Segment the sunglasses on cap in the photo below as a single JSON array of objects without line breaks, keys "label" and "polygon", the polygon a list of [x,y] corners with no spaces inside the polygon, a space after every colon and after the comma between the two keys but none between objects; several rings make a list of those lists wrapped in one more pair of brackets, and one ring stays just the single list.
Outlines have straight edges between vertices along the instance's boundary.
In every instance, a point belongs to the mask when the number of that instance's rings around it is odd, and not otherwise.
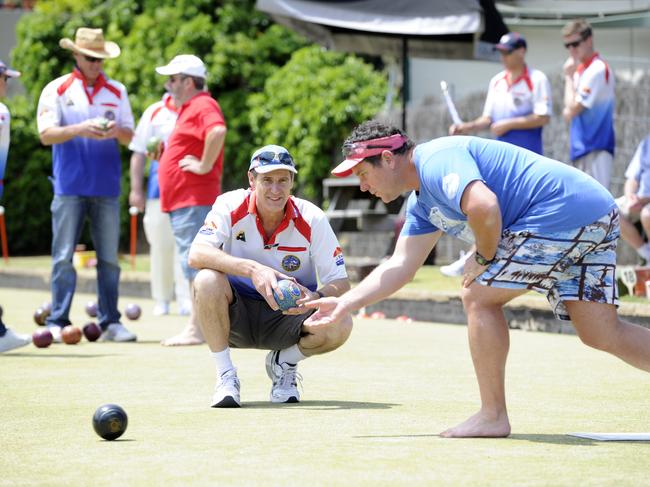
[{"label": "sunglasses on cap", "polygon": [[579,40],[571,42],[565,43],[564,42],[564,47],[567,49],[574,48],[578,47],[580,44],[590,37],[592,33],[591,29],[587,29],[580,34],[581,38]]},{"label": "sunglasses on cap", "polygon": [[92,63],[102,62],[105,59],[100,58],[96,58],[91,56],[85,55],[83,56],[86,61]]},{"label": "sunglasses on cap", "polygon": [[295,166],[294,160],[288,152],[282,152],[264,151],[254,157],[253,162],[255,166],[264,166],[272,164],[279,164],[291,166]]}]

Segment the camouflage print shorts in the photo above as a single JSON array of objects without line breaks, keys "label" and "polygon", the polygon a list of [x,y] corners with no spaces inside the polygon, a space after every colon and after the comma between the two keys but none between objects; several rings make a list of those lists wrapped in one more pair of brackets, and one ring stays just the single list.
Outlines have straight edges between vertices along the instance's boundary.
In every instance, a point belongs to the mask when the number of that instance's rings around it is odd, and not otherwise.
[{"label": "camouflage print shorts", "polygon": [[578,300],[618,305],[618,291],[615,278],[617,241],[620,235],[618,210],[617,209],[593,223],[577,229],[540,235],[529,232],[513,232],[505,231],[497,249],[496,260],[476,279],[480,284],[494,287],[532,290],[545,293],[556,317],[561,320],[570,320],[564,301]]}]

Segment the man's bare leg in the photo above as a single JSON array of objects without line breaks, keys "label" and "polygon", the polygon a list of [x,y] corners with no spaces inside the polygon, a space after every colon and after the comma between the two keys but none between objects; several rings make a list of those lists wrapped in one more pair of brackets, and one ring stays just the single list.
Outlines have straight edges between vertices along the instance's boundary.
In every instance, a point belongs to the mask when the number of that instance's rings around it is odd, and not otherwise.
[{"label": "man's bare leg", "polygon": [[[203,335],[199,326],[197,323],[197,313],[195,309],[196,307],[193,302],[189,319],[189,322],[183,330],[178,334],[166,339],[160,342],[164,346],[183,346],[198,345],[204,343]],[[190,295],[192,296],[194,292],[193,285],[193,281],[190,281]]]},{"label": "man's bare leg", "polygon": [[575,328],[581,340],[586,344],[594,348],[608,352],[628,363],[642,370],[650,371],[650,330],[635,324],[624,321],[619,318],[614,305],[600,303],[580,301],[564,301],[568,310]]},{"label": "man's bare leg", "polygon": [[503,289],[488,287],[473,283],[470,287],[463,290],[463,302],[468,321],[468,332],[470,349],[479,387],[481,400],[481,409],[465,421],[441,433],[441,437],[507,437],[510,433],[510,425],[507,413],[505,394],[505,368],[509,345],[509,332],[502,306],[515,297],[525,293],[525,290]]},{"label": "man's bare leg", "polygon": [[353,326],[352,318],[349,316],[338,323],[336,327],[320,327],[314,330],[307,326],[303,325],[302,331],[308,333],[302,336],[298,344],[301,352],[307,357],[315,355],[322,354],[335,350],[345,343],[350,336]]}]

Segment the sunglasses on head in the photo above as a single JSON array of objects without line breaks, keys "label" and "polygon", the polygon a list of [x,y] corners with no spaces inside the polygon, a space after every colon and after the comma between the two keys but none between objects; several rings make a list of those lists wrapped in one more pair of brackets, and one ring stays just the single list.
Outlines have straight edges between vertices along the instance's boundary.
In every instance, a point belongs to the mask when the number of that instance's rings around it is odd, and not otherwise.
[{"label": "sunglasses on head", "polygon": [[88,62],[93,63],[101,62],[104,60],[101,58],[97,58],[90,56],[84,55],[85,60]]},{"label": "sunglasses on head", "polygon": [[564,43],[564,47],[567,49],[574,48],[578,47],[579,45],[591,36],[591,29],[586,30],[580,34],[580,39],[572,42]]},{"label": "sunglasses on head", "polygon": [[276,160],[281,164],[285,165],[294,166],[294,162],[290,154],[286,153],[287,152],[278,153],[270,151],[266,151],[261,153],[257,155],[255,159],[259,161],[259,165],[262,166],[270,164],[277,164]]}]

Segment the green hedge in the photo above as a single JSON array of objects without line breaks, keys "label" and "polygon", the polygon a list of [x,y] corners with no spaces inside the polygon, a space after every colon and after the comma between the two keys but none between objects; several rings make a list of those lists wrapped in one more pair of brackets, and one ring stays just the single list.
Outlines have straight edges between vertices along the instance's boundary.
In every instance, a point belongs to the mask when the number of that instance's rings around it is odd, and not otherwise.
[{"label": "green hedge", "polygon": [[[34,12],[21,18],[17,27],[18,43],[13,53],[12,64],[24,73],[21,79],[27,91],[27,97],[16,97],[6,101],[12,113],[12,137],[3,202],[7,209],[6,217],[11,253],[16,254],[49,254],[51,235],[51,219],[49,211],[52,191],[48,177],[51,173],[51,148],[40,145],[36,129],[36,105],[43,87],[50,81],[72,69],[72,56],[58,46],[59,38],[73,38],[77,27],[103,27],[107,39],[117,42],[122,49],[121,57],[105,62],[106,74],[126,85],[136,120],[147,106],[161,97],[165,78],[156,74],[153,68],[166,63],[176,54],[193,53],[202,58],[208,67],[210,92],[221,104],[229,128],[226,144],[223,182],[225,191],[246,184],[246,172],[250,155],[257,146],[268,143],[284,144],[294,153],[300,165],[299,193],[316,198],[320,196],[322,181],[338,154],[340,143],[351,127],[372,116],[381,108],[386,92],[385,75],[355,56],[323,51],[254,9],[254,1],[171,0],[44,0],[37,3]],[[122,220],[122,249],[128,249],[128,151],[123,149]],[[91,244],[86,233],[82,241]]]}]

